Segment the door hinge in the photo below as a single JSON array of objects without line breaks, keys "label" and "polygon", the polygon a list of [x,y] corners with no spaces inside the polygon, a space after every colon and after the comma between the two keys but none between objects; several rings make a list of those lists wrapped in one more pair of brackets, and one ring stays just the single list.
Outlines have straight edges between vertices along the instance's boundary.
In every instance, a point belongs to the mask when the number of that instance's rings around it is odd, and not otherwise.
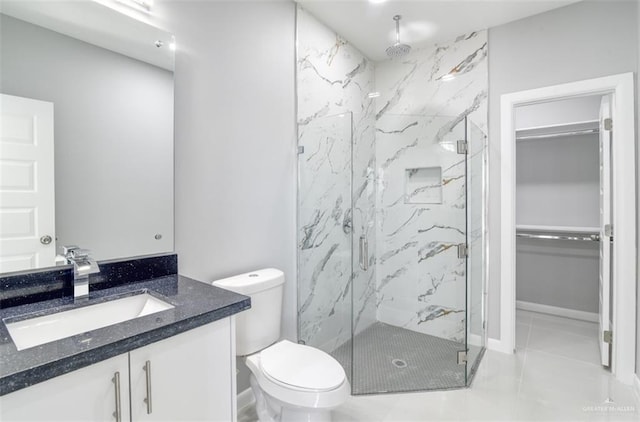
[{"label": "door hinge", "polygon": [[612,344],[612,341],[613,335],[611,330],[607,330],[603,332],[603,340],[605,343]]},{"label": "door hinge", "polygon": [[456,145],[456,149],[458,154],[467,154],[468,152],[468,144],[466,140],[458,140]]},{"label": "door hinge", "polygon": [[604,129],[608,131],[610,131],[613,129],[613,125],[612,120],[611,118],[605,118],[603,124],[604,122]]},{"label": "door hinge", "polygon": [[458,365],[462,365],[467,363],[467,351],[465,350],[463,351],[458,351],[457,354],[457,363]]},{"label": "door hinge", "polygon": [[304,146],[298,146],[298,154],[303,154],[304,152]]},{"label": "door hinge", "polygon": [[462,259],[468,257],[468,247],[466,243],[462,243],[457,245],[457,250],[458,258]]}]

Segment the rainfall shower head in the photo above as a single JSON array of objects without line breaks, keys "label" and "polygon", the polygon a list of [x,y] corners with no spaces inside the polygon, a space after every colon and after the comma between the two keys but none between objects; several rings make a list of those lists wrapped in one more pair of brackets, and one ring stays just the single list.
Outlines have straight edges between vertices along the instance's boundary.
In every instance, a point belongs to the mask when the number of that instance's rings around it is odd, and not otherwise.
[{"label": "rainfall shower head", "polygon": [[386,49],[386,54],[391,58],[396,58],[401,57],[409,53],[411,49],[410,45],[400,43],[399,32],[399,22],[402,16],[398,15],[394,15],[393,19],[396,23],[396,42],[391,46]]}]

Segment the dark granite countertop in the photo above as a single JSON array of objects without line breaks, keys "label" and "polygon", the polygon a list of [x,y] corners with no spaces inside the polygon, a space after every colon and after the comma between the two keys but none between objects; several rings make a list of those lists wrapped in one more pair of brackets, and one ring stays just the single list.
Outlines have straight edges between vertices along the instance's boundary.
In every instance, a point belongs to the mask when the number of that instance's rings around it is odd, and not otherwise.
[{"label": "dark granite countertop", "polygon": [[66,297],[0,309],[0,319],[7,322],[24,318],[26,313],[32,317],[99,303],[118,297],[146,292],[171,304],[174,308],[37,346],[18,351],[10,336],[5,323],[0,324],[0,396],[129,351],[237,313],[250,307],[250,298],[178,275],[169,275],[164,277],[130,283],[111,288],[91,292],[89,302],[74,304],[72,297]]}]

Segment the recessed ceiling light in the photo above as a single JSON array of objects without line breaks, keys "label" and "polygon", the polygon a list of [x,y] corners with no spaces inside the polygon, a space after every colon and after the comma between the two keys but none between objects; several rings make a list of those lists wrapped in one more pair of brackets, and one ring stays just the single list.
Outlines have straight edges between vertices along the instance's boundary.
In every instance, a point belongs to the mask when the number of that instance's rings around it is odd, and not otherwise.
[{"label": "recessed ceiling light", "polygon": [[387,1],[388,0],[369,0],[370,3],[377,4],[383,3]]}]

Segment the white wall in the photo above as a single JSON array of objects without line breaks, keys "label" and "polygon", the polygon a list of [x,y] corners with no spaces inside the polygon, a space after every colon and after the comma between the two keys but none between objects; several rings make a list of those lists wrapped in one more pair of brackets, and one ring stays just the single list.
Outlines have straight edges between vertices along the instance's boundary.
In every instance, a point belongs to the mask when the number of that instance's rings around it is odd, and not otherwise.
[{"label": "white wall", "polygon": [[489,58],[490,170],[489,228],[490,234],[489,317],[489,337],[500,338],[499,322],[500,314],[499,294],[500,290],[500,197],[499,193],[500,173],[500,96],[506,93],[638,70],[637,3],[632,1],[591,1],[578,3],[559,9],[493,28],[489,30]]},{"label": "white wall", "polygon": [[537,127],[598,120],[602,96],[598,95],[592,96],[573,98],[527,105],[517,107],[515,111],[516,126],[516,130]]},{"label": "white wall", "polygon": [[[176,35],[177,43],[175,79],[176,241],[180,273],[205,282],[264,267],[276,267],[285,271],[286,285],[283,319],[284,336],[296,339],[295,198],[296,184],[294,69],[294,4],[287,2],[230,2],[159,2],[154,7],[161,25]],[[246,371],[237,384],[240,391],[248,387]]]}]

